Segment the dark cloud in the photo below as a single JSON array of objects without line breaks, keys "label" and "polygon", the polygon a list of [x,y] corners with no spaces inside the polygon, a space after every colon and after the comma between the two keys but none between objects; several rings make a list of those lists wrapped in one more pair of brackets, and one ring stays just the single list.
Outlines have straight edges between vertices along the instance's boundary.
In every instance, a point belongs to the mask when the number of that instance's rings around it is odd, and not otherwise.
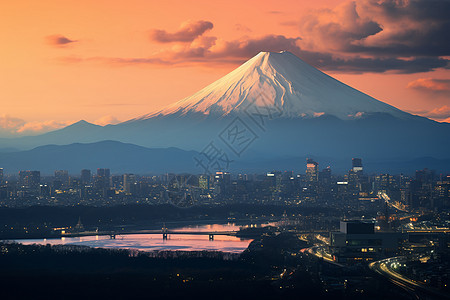
[{"label": "dark cloud", "polygon": [[305,50],[300,47],[301,38],[289,38],[282,35],[267,35],[259,38],[245,38],[228,41],[219,41],[214,37],[201,37],[191,44],[182,43],[182,47],[176,50],[168,49],[160,52],[154,56],[145,58],[114,58],[96,57],[84,59],[70,57],[64,58],[65,62],[74,62],[90,61],[116,65],[135,65],[139,64],[160,65],[174,65],[183,66],[197,64],[209,65],[213,67],[219,64],[240,64],[262,51],[278,52],[284,50],[291,52],[310,64],[325,71],[335,71],[351,73],[378,72],[394,71],[398,73],[408,73],[425,72],[448,66],[448,60],[433,57],[405,59],[395,58],[371,58],[355,56],[344,58],[336,57],[328,52],[318,52]]},{"label": "dark cloud", "polygon": [[62,35],[57,34],[55,35],[51,35],[46,37],[47,44],[58,47],[65,46],[72,43],[77,42],[76,40],[72,40]]},{"label": "dark cloud", "polygon": [[355,2],[349,2],[341,5],[334,9],[322,9],[314,12],[303,17],[300,23],[300,31],[305,40],[305,47],[309,42],[309,46],[317,49],[324,49],[341,50],[351,45],[354,41],[358,41],[378,33],[383,30],[378,23],[367,17],[362,17],[358,14]]},{"label": "dark cloud", "polygon": [[444,0],[410,0],[406,1],[396,0],[362,0],[346,2],[334,9],[320,10],[303,18],[300,24],[300,32],[310,44],[321,49],[327,47],[348,53],[363,53],[377,55],[410,57],[415,56],[443,56],[450,55],[450,40],[448,36],[450,29],[450,19],[448,15],[450,8],[450,1]]},{"label": "dark cloud", "polygon": [[407,59],[407,60],[399,58],[373,58],[351,57],[346,59],[336,58],[330,58],[332,59],[316,62],[309,61],[313,65],[324,70],[337,71],[345,73],[367,73],[365,72],[381,73],[389,71],[393,71],[396,73],[407,74],[432,71],[439,68],[446,68],[450,61],[442,58],[419,58]]},{"label": "dark cloud", "polygon": [[247,59],[252,57],[262,51],[280,52],[284,50],[292,52],[296,52],[301,51],[297,43],[301,38],[288,38],[282,35],[267,35],[259,38],[246,38],[223,42],[216,45],[208,55],[212,58],[216,58],[233,57]]},{"label": "dark cloud", "polygon": [[450,41],[447,37],[449,31],[447,17],[441,10],[449,8],[450,1],[426,0],[363,0],[346,2],[335,8],[318,10],[303,18],[300,24],[302,37],[290,37],[270,34],[260,37],[244,37],[232,40],[222,40],[214,36],[204,34],[215,26],[209,21],[192,21],[182,24],[177,32],[170,33],[164,30],[154,30],[151,34],[152,40],[161,43],[172,43],[171,47],[163,49],[151,56],[140,58],[118,58],[96,57],[91,58],[65,57],[64,61],[74,63],[87,61],[100,62],[113,65],[135,65],[140,64],[184,66],[188,65],[203,64],[213,67],[224,64],[240,64],[262,51],[278,52],[284,50],[291,52],[312,65],[323,70],[352,73],[380,72],[411,73],[426,72],[441,68],[449,68],[448,50]]},{"label": "dark cloud", "polygon": [[175,33],[170,33],[164,30],[155,29],[151,31],[150,38],[154,41],[162,43],[181,42],[191,42],[200,36],[204,34],[207,30],[211,30],[213,27],[213,23],[206,21],[197,21],[193,22],[187,22],[181,25],[178,31],[174,32]]}]

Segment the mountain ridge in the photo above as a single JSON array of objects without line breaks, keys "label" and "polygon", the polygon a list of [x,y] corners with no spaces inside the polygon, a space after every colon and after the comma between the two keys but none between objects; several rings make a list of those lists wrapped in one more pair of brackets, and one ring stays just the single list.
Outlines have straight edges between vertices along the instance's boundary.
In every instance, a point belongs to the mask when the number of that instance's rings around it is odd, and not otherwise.
[{"label": "mountain ridge", "polygon": [[30,150],[4,153],[0,153],[0,165],[9,173],[16,173],[21,170],[38,170],[45,174],[53,174],[54,170],[62,169],[67,170],[72,174],[79,174],[80,170],[84,168],[94,170],[98,168],[110,168],[116,172],[125,173],[158,174],[168,172],[182,172],[186,169],[193,170],[193,157],[198,153],[193,151],[186,151],[174,147],[168,148],[156,148],[152,149],[128,143],[107,140],[93,143],[75,143],[67,145],[48,145],[40,146]]},{"label": "mountain ridge", "polygon": [[262,52],[226,75],[191,96],[169,105],[161,110],[132,119],[131,121],[141,120],[163,115],[175,114],[184,115],[191,113],[201,113],[208,115],[224,116],[244,110],[250,105],[275,108],[282,112],[281,117],[313,117],[319,114],[331,114],[343,119],[350,119],[359,113],[371,113],[382,112],[389,113],[397,117],[404,118],[411,115],[394,107],[367,95],[341,82],[309,65],[291,53],[286,51],[280,52]]}]

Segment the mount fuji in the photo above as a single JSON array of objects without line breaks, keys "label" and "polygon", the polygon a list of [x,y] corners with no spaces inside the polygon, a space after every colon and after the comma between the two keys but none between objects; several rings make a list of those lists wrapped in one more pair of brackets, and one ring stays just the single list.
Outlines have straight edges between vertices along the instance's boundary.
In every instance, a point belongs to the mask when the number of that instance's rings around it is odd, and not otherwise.
[{"label": "mount fuji", "polygon": [[180,115],[187,115],[197,113],[219,117],[241,112],[251,105],[257,105],[261,107],[280,110],[280,117],[288,118],[307,117],[314,117],[324,114],[334,116],[344,120],[349,119],[362,113],[387,113],[400,118],[407,118],[408,114],[358,91],[338,81],[306,63],[291,53],[284,51],[279,53],[261,52],[257,55],[230,73],[193,95],[171,105],[160,111],[145,115],[132,121],[149,119],[155,117],[175,114]]},{"label": "mount fuji", "polygon": [[351,157],[360,157],[374,166],[379,162],[386,166],[395,161],[416,161],[426,157],[446,162],[450,157],[450,124],[436,122],[426,118],[412,115],[371,97],[327,75],[288,52],[261,52],[230,73],[191,96],[159,110],[116,125],[98,126],[82,121],[62,129],[37,136],[8,139],[0,139],[1,148],[10,147],[23,150],[49,144],[63,145],[73,143],[92,143],[104,140],[112,140],[154,148],[176,147],[185,150],[203,151],[211,142],[229,155],[234,162],[233,167],[239,169],[253,169],[259,167],[276,168],[277,163],[293,161],[301,157],[311,156],[333,166],[345,161],[346,167]]}]

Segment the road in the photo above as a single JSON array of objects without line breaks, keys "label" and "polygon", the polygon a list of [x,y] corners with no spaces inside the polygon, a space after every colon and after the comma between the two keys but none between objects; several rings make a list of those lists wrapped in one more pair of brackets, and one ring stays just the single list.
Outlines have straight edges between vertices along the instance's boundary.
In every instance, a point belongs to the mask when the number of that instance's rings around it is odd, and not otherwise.
[{"label": "road", "polygon": [[396,285],[400,287],[406,291],[417,299],[450,299],[450,296],[432,288],[431,288],[420,282],[415,281],[402,275],[398,273],[394,270],[395,267],[405,263],[407,258],[400,256],[398,257],[388,258],[369,264],[369,268],[381,275],[385,277],[390,281]]},{"label": "road", "polygon": [[388,205],[393,207],[398,210],[404,212],[409,212],[404,206],[397,202],[397,203],[391,200],[389,196],[384,192],[378,192],[378,196],[384,200]]}]

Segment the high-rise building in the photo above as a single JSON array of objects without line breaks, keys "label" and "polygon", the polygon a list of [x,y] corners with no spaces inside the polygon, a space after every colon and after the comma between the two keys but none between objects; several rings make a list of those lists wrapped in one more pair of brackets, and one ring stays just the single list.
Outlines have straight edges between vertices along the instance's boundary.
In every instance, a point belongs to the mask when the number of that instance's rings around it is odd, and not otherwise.
[{"label": "high-rise building", "polygon": [[214,175],[214,188],[216,193],[219,194],[223,194],[230,190],[229,189],[231,185],[231,174],[228,172],[217,171]]},{"label": "high-rise building", "polygon": [[0,185],[3,181],[3,168],[0,168]]},{"label": "high-rise building", "polygon": [[19,187],[23,188],[34,189],[38,190],[40,183],[40,171],[32,171],[26,170],[28,171],[19,171]]},{"label": "high-rise building", "polygon": [[304,190],[303,189],[303,194],[305,199],[314,200],[314,202],[317,198],[319,190],[319,178],[318,163],[309,157],[306,162],[306,166],[305,183],[306,186]]},{"label": "high-rise building", "polygon": [[136,176],[133,174],[124,174],[123,177],[123,185],[124,193],[127,194],[132,194],[134,191],[134,187],[136,183]]},{"label": "high-rise building", "polygon": [[103,190],[109,188],[110,184],[110,169],[98,168],[97,171],[97,175],[95,181],[95,187],[100,190]]},{"label": "high-rise building", "polygon": [[204,190],[208,190],[209,188],[209,176],[207,175],[200,175],[199,178],[199,187]]},{"label": "high-rise building", "polygon": [[66,170],[55,170],[54,174],[55,180],[56,181],[60,182],[63,187],[68,187],[69,185],[69,178],[68,171]]},{"label": "high-rise building", "polygon": [[306,182],[309,183],[317,183],[318,181],[318,174],[319,174],[318,170],[318,166],[319,164],[312,159],[310,158],[307,159],[306,178]]},{"label": "high-rise building", "polygon": [[361,172],[362,174],[363,170],[362,159],[360,158],[352,158],[352,171],[355,172]]},{"label": "high-rise building", "polygon": [[82,171],[81,169],[81,183],[84,185],[89,184],[91,181],[91,171],[87,169],[83,169]]},{"label": "high-rise building", "polygon": [[413,201],[412,200],[413,207],[419,207],[431,209],[434,209],[433,197],[433,193],[435,188],[435,172],[426,168],[425,169],[416,171],[415,184],[411,186]]},{"label": "high-rise building", "polygon": [[41,197],[50,197],[51,193],[51,187],[46,184],[42,184],[41,183],[39,192]]},{"label": "high-rise building", "polygon": [[332,178],[331,174],[332,174],[330,165],[328,167],[322,170],[319,174],[319,183],[318,192],[321,197],[325,199],[329,199],[331,198],[332,188]]},{"label": "high-rise building", "polygon": [[322,170],[323,171],[319,173],[319,180],[322,186],[327,186],[331,185],[331,179],[332,181],[331,174],[331,168],[329,165],[328,167]]},{"label": "high-rise building", "polygon": [[98,168],[97,171],[97,176],[100,177],[104,177],[109,178],[110,176],[110,169],[108,168]]}]

